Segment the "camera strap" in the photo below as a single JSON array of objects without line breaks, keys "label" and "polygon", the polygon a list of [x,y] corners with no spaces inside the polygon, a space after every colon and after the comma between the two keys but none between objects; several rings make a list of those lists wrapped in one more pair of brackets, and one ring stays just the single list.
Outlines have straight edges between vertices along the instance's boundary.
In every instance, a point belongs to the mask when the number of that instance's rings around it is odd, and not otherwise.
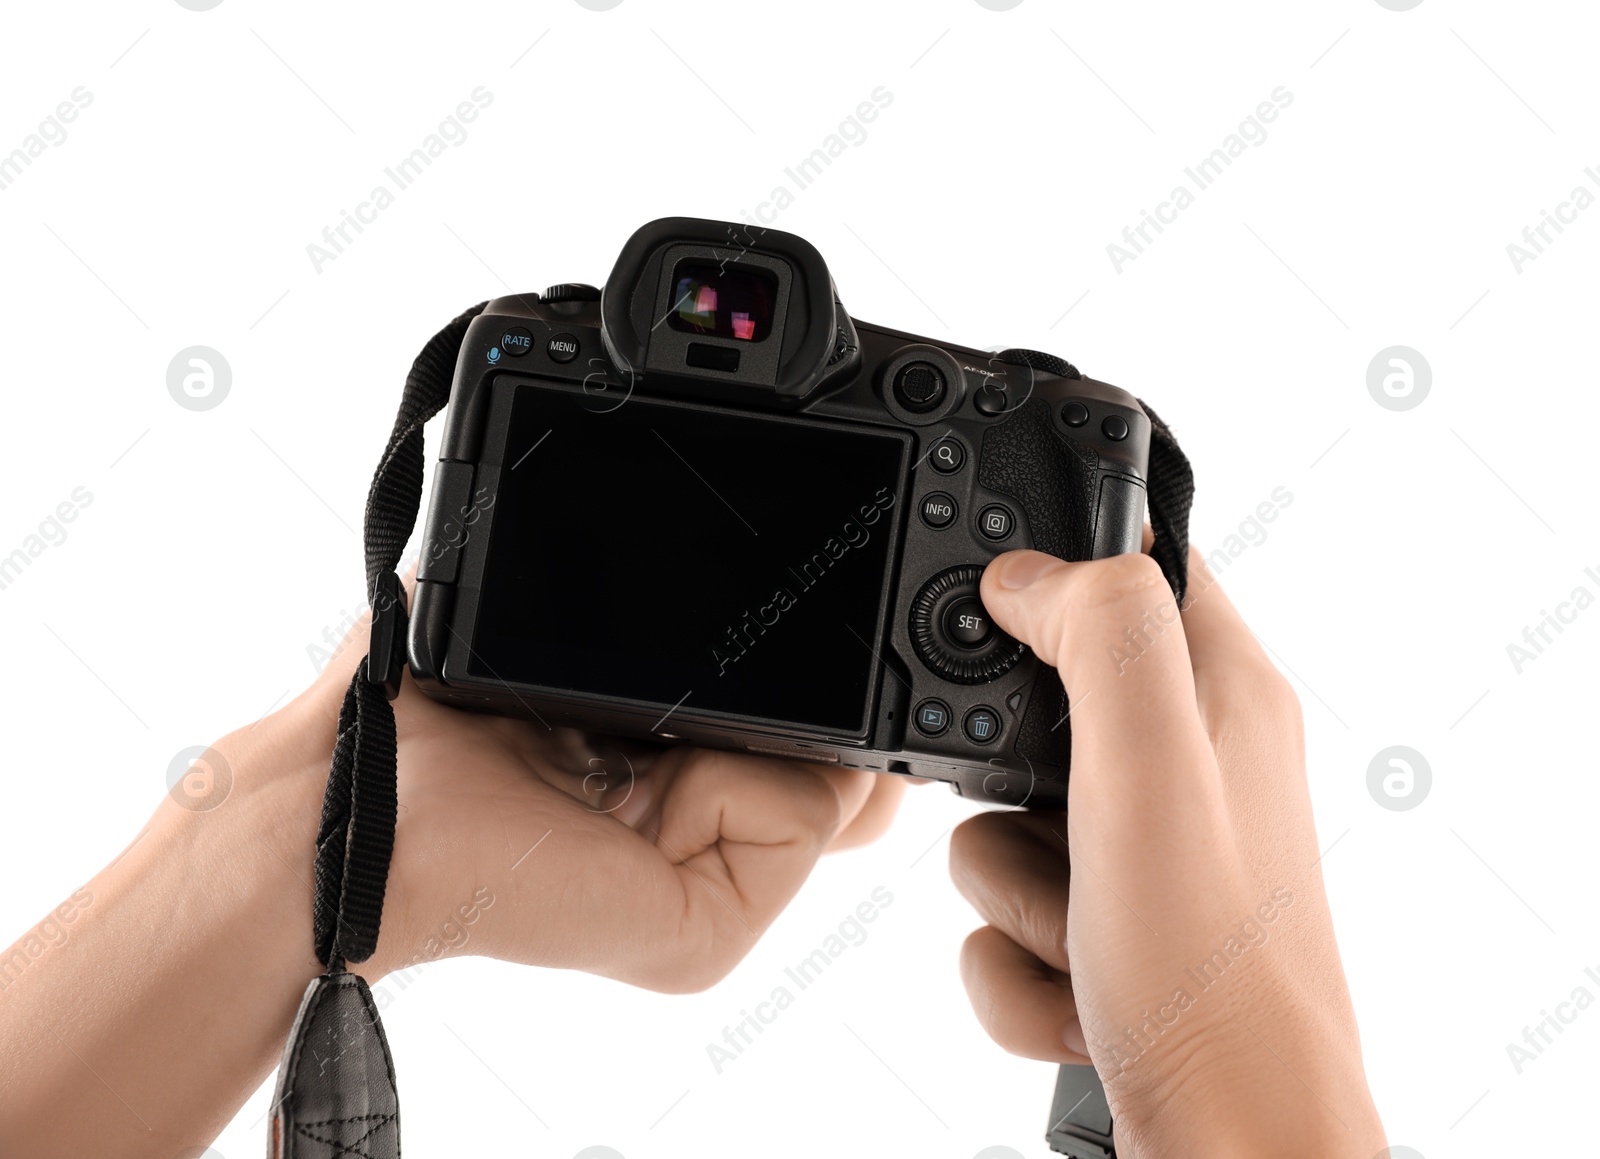
[{"label": "camera strap", "polygon": [[[400,1158],[399,1106],[393,1063],[376,1004],[364,980],[344,970],[347,963],[366,961],[376,949],[397,818],[397,740],[392,700],[398,695],[404,669],[408,616],[397,567],[420,510],[424,474],[424,425],[448,403],[457,358],[468,327],[488,303],[481,303],[457,317],[427,343],[409,372],[392,432],[371,484],[364,515],[366,585],[372,615],[368,650],[344,694],[316,840],[312,933],[317,956],[328,971],[308,984],[285,1047],[272,1104],[268,1159]],[[1146,406],[1152,424],[1148,500],[1155,540],[1152,551],[1181,603],[1187,580],[1187,523],[1194,485],[1188,462],[1164,423]],[[1062,1066],[1048,1139],[1054,1149],[1077,1159],[1112,1159],[1111,1125],[1103,1088],[1092,1066]],[[1082,375],[1067,361],[1034,351],[1007,350],[999,358],[1073,379]]]},{"label": "camera strap", "polygon": [[393,1064],[375,1002],[364,980],[343,968],[370,958],[377,944],[397,816],[397,758],[395,716],[390,702],[399,692],[406,646],[407,612],[397,567],[416,522],[424,478],[424,424],[448,402],[456,361],[469,324],[487,305],[482,302],[455,319],[427,343],[409,372],[394,427],[370,487],[363,520],[367,594],[372,611],[369,648],[344,694],[316,841],[313,907],[314,950],[328,972],[309,983],[281,1061],[272,1107],[268,1159],[323,1159],[358,1155],[368,1159],[400,1159],[399,1111]]},{"label": "camera strap", "polygon": [[[1141,398],[1139,404],[1151,422],[1152,429],[1147,469],[1147,507],[1154,538],[1150,554],[1160,566],[1181,608],[1186,593],[1188,558],[1188,526],[1194,491],[1193,469],[1169,428]],[[995,355],[998,361],[1027,367],[1071,380],[1082,379],[1081,372],[1069,361],[1048,353],[1020,348],[1010,348]]]}]

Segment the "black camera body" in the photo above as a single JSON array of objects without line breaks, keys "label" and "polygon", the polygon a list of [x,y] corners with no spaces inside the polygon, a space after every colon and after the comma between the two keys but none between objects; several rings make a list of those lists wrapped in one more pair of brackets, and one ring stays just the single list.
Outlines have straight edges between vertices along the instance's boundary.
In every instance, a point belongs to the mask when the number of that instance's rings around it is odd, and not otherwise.
[{"label": "black camera body", "polygon": [[996,804],[1064,808],[1069,746],[1066,699],[1057,674],[992,622],[977,596],[983,566],[999,552],[1030,547],[1073,561],[1139,550],[1152,424],[1134,396],[1042,358],[1017,359],[865,324],[846,314],[819,252],[793,234],[677,217],[647,224],[628,241],[602,292],[581,284],[493,300],[469,326],[458,359],[422,545],[407,642],[411,672],[427,694],[446,703],[600,733],[811,760],[948,781],[961,795]]}]

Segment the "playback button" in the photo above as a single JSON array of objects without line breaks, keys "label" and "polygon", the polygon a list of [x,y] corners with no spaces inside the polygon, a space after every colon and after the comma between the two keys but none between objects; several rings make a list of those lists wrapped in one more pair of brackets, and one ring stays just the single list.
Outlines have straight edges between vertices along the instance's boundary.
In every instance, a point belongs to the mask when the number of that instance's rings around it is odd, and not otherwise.
[{"label": "playback button", "polygon": [[914,712],[914,722],[919,732],[926,736],[937,737],[948,730],[951,718],[949,707],[941,700],[930,698],[919,703]]}]

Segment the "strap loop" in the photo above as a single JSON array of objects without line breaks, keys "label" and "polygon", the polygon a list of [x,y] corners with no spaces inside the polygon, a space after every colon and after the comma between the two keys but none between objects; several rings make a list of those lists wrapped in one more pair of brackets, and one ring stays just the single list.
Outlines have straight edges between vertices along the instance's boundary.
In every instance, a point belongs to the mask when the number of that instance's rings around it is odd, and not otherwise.
[{"label": "strap loop", "polygon": [[[408,618],[404,591],[395,569],[415,525],[421,500],[424,424],[446,404],[467,327],[484,308],[482,303],[457,317],[428,343],[413,364],[390,439],[369,490],[364,522],[368,595],[372,610],[369,649],[345,691],[316,840],[313,907],[313,947],[329,973],[310,984],[284,1053],[268,1150],[275,1159],[315,1159],[334,1154],[397,1159],[400,1153],[398,1107],[393,1064],[375,1004],[361,979],[344,972],[345,963],[367,961],[377,944],[397,819],[397,739],[392,701],[399,693],[403,675]],[[307,1058],[319,1059],[316,1072],[299,1064]]]},{"label": "strap loop", "polygon": [[364,536],[368,591],[372,614],[368,655],[353,677],[344,699],[317,838],[313,925],[318,958],[332,969],[370,958],[377,944],[397,813],[395,721],[390,701],[398,695],[403,675],[408,618],[404,594],[396,569],[417,521],[424,474],[423,425],[447,403],[465,332],[487,303],[481,303],[457,317],[426,344],[411,367],[391,435],[371,484],[365,509]]},{"label": "strap loop", "polygon": [[1147,480],[1148,508],[1154,539],[1150,553],[1161,567],[1180,609],[1184,606],[1188,580],[1188,527],[1194,492],[1194,482],[1192,466],[1168,427],[1148,404],[1139,400],[1152,425]]},{"label": "strap loop", "polygon": [[408,624],[408,614],[400,578],[392,571],[379,575],[373,597],[367,668],[367,678],[383,691],[386,699],[392,701],[398,697],[403,675]]},{"label": "strap loop", "polygon": [[[1194,489],[1192,467],[1168,427],[1148,404],[1140,398],[1139,403],[1153,425],[1147,476],[1148,510],[1154,536],[1151,555],[1161,567],[1181,609],[1186,594],[1188,558],[1188,524]],[[998,361],[1024,366],[1071,380],[1082,379],[1080,371],[1066,359],[1044,352],[1021,348],[1009,348],[996,355]]]}]

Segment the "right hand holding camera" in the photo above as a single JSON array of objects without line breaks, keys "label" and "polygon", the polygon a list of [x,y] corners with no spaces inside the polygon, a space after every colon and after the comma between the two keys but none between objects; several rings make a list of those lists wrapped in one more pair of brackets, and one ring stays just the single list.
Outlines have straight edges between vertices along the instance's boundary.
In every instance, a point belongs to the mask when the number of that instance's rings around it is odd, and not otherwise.
[{"label": "right hand holding camera", "polygon": [[983,576],[982,599],[998,624],[1059,670],[1072,706],[1070,814],[998,812],[977,815],[955,830],[950,857],[955,883],[988,924],[967,938],[960,965],[974,1009],[992,1038],[1014,1054],[1062,1063],[1094,1063],[1104,1082],[1115,1121],[1119,1155],[1335,1155],[1371,1159],[1385,1148],[1384,1134],[1364,1078],[1358,1034],[1322,883],[1297,700],[1195,551],[1191,553],[1191,584],[1182,617],[1159,567],[1143,554],[1070,564],[1036,552],[1012,552],[995,559]]}]

